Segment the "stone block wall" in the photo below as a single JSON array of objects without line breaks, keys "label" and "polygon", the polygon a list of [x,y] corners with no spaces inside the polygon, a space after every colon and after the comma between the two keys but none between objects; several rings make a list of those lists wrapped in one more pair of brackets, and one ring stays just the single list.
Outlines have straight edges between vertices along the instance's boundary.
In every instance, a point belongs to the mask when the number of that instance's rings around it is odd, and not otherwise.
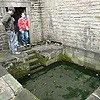
[{"label": "stone block wall", "polygon": [[31,0],[30,10],[31,18],[30,20],[31,24],[31,35],[30,33],[31,40],[29,41],[34,42],[38,42],[36,41],[40,42],[42,40],[42,36],[41,23],[41,6],[40,8],[41,4],[40,0]]},{"label": "stone block wall", "polygon": [[56,41],[63,43],[65,45],[75,47],[100,53],[100,17],[100,1],[98,0],[52,0],[41,0],[42,2],[42,7],[43,5],[42,16],[43,34],[45,38]]},{"label": "stone block wall", "polygon": [[7,39],[4,27],[2,23],[1,24],[1,19],[3,16],[3,9],[4,8],[0,7],[0,50],[4,50],[6,48],[7,50],[8,46],[7,47],[8,43],[7,45]]},{"label": "stone block wall", "polygon": [[81,66],[83,66],[90,69],[100,72],[100,54],[99,53],[91,52],[87,50],[79,49],[72,47],[67,47],[69,46],[65,47],[64,48],[63,54],[64,54],[66,58],[67,55],[67,57],[71,59],[69,60],[70,59],[66,59],[64,60],[68,61],[72,62]]},{"label": "stone block wall", "polygon": [[3,1],[1,0],[0,3],[0,20],[5,12],[4,7],[7,7],[8,3],[10,7],[12,5],[15,7],[26,7],[27,14],[28,16],[30,27],[30,42],[32,43],[36,41],[47,40],[51,40],[63,43],[65,45],[79,48],[92,51],[95,52],[100,52],[100,36],[99,34],[100,30],[99,25],[100,27],[100,4],[99,0],[58,0],[27,0],[15,0],[15,2],[12,0],[7,0]]}]

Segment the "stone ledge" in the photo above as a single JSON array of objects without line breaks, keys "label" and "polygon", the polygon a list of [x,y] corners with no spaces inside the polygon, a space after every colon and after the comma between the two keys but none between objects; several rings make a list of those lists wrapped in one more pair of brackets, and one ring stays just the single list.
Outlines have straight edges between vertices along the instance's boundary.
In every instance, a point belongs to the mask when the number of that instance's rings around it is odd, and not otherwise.
[{"label": "stone ledge", "polygon": [[12,100],[14,97],[14,92],[13,91],[9,86],[4,80],[1,76],[0,81],[0,100]]},{"label": "stone ledge", "polygon": [[0,100],[40,100],[35,96],[31,93],[31,92],[24,88],[23,87],[14,77],[7,72],[5,68],[2,68],[2,66],[0,66]]},{"label": "stone ledge", "polygon": [[21,92],[15,97],[15,100],[39,100],[36,96],[31,93],[30,94],[30,90],[29,92],[28,90],[23,88]]},{"label": "stone ledge", "polygon": [[0,66],[0,77],[4,76],[5,75],[9,73],[5,70],[6,69]]},{"label": "stone ledge", "polygon": [[17,95],[19,91],[21,91],[23,87],[22,86],[12,75],[8,74],[2,77],[4,80],[9,86],[13,91],[15,96],[16,95]]},{"label": "stone ledge", "polygon": [[30,70],[28,58],[28,54],[23,52],[19,55],[15,55],[11,54],[6,51],[2,51],[1,53],[0,51],[0,65],[6,69],[12,76],[13,74],[13,77],[17,79],[25,76],[28,75],[28,74]]},{"label": "stone ledge", "polygon": [[86,100],[100,100],[100,87],[92,93]]}]

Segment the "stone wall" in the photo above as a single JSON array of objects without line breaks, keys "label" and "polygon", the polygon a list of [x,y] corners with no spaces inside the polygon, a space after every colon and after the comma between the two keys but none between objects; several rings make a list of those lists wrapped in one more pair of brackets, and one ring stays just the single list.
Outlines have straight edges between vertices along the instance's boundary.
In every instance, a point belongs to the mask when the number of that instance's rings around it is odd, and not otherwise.
[{"label": "stone wall", "polygon": [[31,0],[30,11],[31,17],[30,21],[31,25],[31,30],[30,28],[31,32],[30,36],[31,38],[30,37],[31,41],[30,39],[31,42],[35,42],[39,41],[39,43],[42,39],[42,35],[41,32],[42,34],[41,27],[41,11],[40,4],[41,6],[40,0]]},{"label": "stone wall", "polygon": [[60,42],[64,44],[65,45],[80,48],[86,50],[97,52],[99,53],[100,51],[100,44],[99,40],[100,36],[99,34],[100,30],[99,26],[100,24],[100,4],[99,0],[62,0],[52,0],[54,1],[48,0],[14,0],[16,1],[10,0],[4,0],[6,1],[0,0],[0,20],[5,13],[5,7],[13,5],[15,7],[26,7],[26,12],[28,17],[30,28],[30,42],[32,43],[36,41],[47,40],[47,39],[50,40]]},{"label": "stone wall", "polygon": [[47,45],[37,46],[32,49],[35,50],[36,53],[40,63],[45,66],[47,66],[55,62],[60,61],[66,61],[77,64],[78,65],[81,67],[85,67],[85,68],[93,70],[97,72],[100,72],[100,54],[98,53],[92,52],[91,50],[91,52],[87,50],[80,49],[74,48],[76,47],[64,46],[56,44],[51,44],[49,45],[49,44]]},{"label": "stone wall", "polygon": [[[68,47],[64,47],[63,51],[64,57],[65,55],[64,59],[65,61],[69,61],[79,65],[93,70],[96,71],[100,72],[100,54],[98,53],[92,52],[91,50],[91,52],[87,50],[79,49],[72,47],[66,46]],[[71,60],[68,59],[69,57],[70,59]]]},{"label": "stone wall", "polygon": [[43,33],[44,37],[51,40],[60,42],[64,44],[65,45],[79,48],[91,51],[98,52],[100,53],[100,27],[99,29],[100,23],[100,18],[99,20],[100,14],[100,1],[98,0],[52,0],[41,0],[42,2],[42,21]]},{"label": "stone wall", "polygon": [[3,24],[2,25],[1,20],[3,16],[4,9],[1,7],[0,8],[0,50],[3,50],[8,48],[7,43],[7,39],[6,35]]},{"label": "stone wall", "polygon": [[5,32],[4,27],[2,23],[0,23],[0,50],[3,50],[8,48],[7,39],[7,37]]}]

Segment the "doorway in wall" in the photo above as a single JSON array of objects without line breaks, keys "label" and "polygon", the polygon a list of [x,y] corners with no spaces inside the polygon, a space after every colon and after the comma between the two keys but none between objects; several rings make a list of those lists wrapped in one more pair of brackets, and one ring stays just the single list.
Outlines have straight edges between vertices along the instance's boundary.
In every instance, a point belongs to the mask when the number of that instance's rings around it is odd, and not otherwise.
[{"label": "doorway in wall", "polygon": [[14,25],[15,23],[15,31],[16,31],[18,35],[18,39],[20,45],[21,43],[21,39],[19,30],[18,25],[18,20],[21,16],[21,15],[22,12],[26,12],[26,7],[15,7],[15,14],[14,12],[13,16],[15,20]]}]

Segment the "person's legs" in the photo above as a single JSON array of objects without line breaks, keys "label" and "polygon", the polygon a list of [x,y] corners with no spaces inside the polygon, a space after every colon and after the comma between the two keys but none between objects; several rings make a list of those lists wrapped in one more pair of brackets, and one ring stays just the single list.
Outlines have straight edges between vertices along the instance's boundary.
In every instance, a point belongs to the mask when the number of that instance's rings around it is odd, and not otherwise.
[{"label": "person's legs", "polygon": [[28,37],[28,33],[29,32],[25,31],[25,42],[26,46],[28,43],[28,39],[29,35]]},{"label": "person's legs", "polygon": [[9,30],[10,31],[7,31],[8,42],[10,51],[11,53],[15,53],[16,49],[15,44],[14,46],[15,40],[15,33],[14,32]]},{"label": "person's legs", "polygon": [[17,51],[18,47],[18,42],[17,33],[16,35],[14,31],[14,37],[13,35],[14,39],[13,42],[15,51]]},{"label": "person's legs", "polygon": [[18,44],[18,32],[16,32],[15,35],[15,43],[16,47],[20,46]]},{"label": "person's legs", "polygon": [[11,43],[10,42],[11,38],[10,31],[7,31],[7,36],[8,46],[11,53]]},{"label": "person's legs", "polygon": [[22,45],[25,45],[25,31],[23,29],[21,32],[20,30],[21,36],[21,41]]},{"label": "person's legs", "polygon": [[17,51],[17,48],[15,44],[16,41],[15,36],[15,32],[8,30],[10,31],[7,31],[8,42],[9,46],[10,52],[14,54],[18,54],[20,53],[15,51]]}]

